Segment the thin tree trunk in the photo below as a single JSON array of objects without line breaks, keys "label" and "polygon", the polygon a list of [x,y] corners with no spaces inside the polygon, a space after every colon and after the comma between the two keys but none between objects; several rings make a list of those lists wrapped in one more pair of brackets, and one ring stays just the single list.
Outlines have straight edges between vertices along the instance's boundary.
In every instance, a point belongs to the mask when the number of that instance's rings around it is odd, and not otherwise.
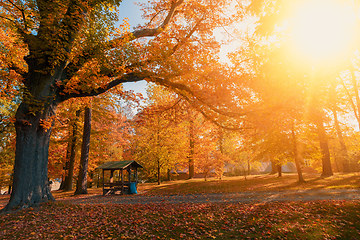
[{"label": "thin tree trunk", "polygon": [[[357,111],[358,117],[360,114],[360,101],[359,92],[358,88],[355,74],[353,69],[351,70],[352,78],[353,88],[356,101]],[[360,122],[358,118],[359,129],[360,127]]]},{"label": "thin tree trunk", "polygon": [[172,170],[168,169],[167,174],[167,180],[170,181],[171,181],[171,171]]},{"label": "thin tree trunk", "polygon": [[277,164],[276,166],[278,175],[278,177],[282,177],[282,165],[281,164]]},{"label": "thin tree trunk", "polygon": [[338,138],[340,145],[340,159],[343,164],[343,171],[347,173],[350,172],[349,162],[349,158],[347,149],[340,126],[338,121],[337,112],[335,109],[332,109],[332,110],[334,117],[334,123]]},{"label": "thin tree trunk", "polygon": [[68,171],[66,176],[65,177],[64,185],[63,190],[66,191],[72,191],[73,185],[73,179],[75,162],[76,152],[76,146],[78,139],[78,133],[77,135],[78,127],[78,122],[80,115],[80,110],[77,110],[76,113],[76,118],[74,119],[72,131],[72,137],[70,143],[70,152],[68,160]]},{"label": "thin tree trunk", "polygon": [[9,194],[10,195],[12,191],[12,187],[13,177],[13,172],[10,177],[10,180],[9,181],[7,194]]},{"label": "thin tree trunk", "polygon": [[295,130],[295,124],[293,121],[292,128],[292,135],[293,143],[294,159],[298,175],[298,181],[301,183],[305,182],[304,178],[303,177],[301,168],[300,159],[301,159],[300,154],[298,150],[298,146],[297,141]]},{"label": "thin tree trunk", "polygon": [[190,150],[188,159],[189,169],[189,179],[192,179],[194,176],[194,149],[195,145],[194,138],[194,122],[191,118],[189,121],[189,152]]},{"label": "thin tree trunk", "polygon": [[323,121],[321,119],[317,119],[316,123],[317,129],[320,145],[320,147],[322,155],[322,172],[321,177],[328,177],[333,175],[332,166],[331,168],[330,153],[328,144],[328,140],[326,136],[326,133]]},{"label": "thin tree trunk", "polygon": [[277,173],[277,169],[276,164],[274,161],[271,161],[271,172],[268,174],[272,175]]},{"label": "thin tree trunk", "polygon": [[71,147],[71,140],[72,136],[70,134],[70,130],[69,132],[68,142],[67,146],[65,159],[65,163],[63,168],[64,170],[64,175],[62,176],[62,180],[60,185],[59,190],[64,190],[65,186],[65,181],[66,183],[69,169],[69,163]]},{"label": "thin tree trunk", "polygon": [[157,182],[159,186],[161,183],[161,177],[160,179],[161,169],[160,162],[158,159],[157,164]]},{"label": "thin tree trunk", "polygon": [[14,174],[12,173],[11,172],[8,186],[8,189],[7,194],[10,195],[12,191],[12,187],[13,179]]},{"label": "thin tree trunk", "polygon": [[157,180],[159,186],[161,183],[161,176],[160,178],[161,172],[160,154],[161,150],[160,139],[160,119],[158,115],[157,116],[157,122],[156,141],[156,145],[157,149],[156,149],[157,167]]},{"label": "thin tree trunk", "polygon": [[353,110],[354,114],[359,126],[359,130],[360,128],[360,120],[357,109],[356,105],[353,100],[352,97],[351,93],[350,93],[345,84],[343,79],[340,76],[342,87],[343,85],[346,94]]},{"label": "thin tree trunk", "polygon": [[83,138],[81,156],[80,164],[79,175],[77,183],[77,187],[75,193],[76,194],[87,194],[87,171],[88,167],[89,147],[90,143],[91,123],[91,109],[87,107],[85,109],[84,129],[83,134]]}]

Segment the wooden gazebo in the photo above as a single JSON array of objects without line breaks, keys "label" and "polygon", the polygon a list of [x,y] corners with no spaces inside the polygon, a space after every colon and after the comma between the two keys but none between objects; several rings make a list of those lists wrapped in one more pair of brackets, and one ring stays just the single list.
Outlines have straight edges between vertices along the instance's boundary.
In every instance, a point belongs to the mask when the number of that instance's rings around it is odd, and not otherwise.
[{"label": "wooden gazebo", "polygon": [[[138,180],[138,168],[144,168],[140,164],[135,161],[114,161],[112,162],[107,162],[97,167],[97,169],[102,169],[103,191],[103,195],[115,194],[116,192],[120,192],[121,194],[128,193],[136,193],[136,188]],[[110,173],[109,181],[105,181],[105,171],[109,171]],[[118,171],[118,181],[113,179],[117,176],[113,173],[117,173],[114,171]],[[124,170],[127,170],[126,174],[124,174]]]}]

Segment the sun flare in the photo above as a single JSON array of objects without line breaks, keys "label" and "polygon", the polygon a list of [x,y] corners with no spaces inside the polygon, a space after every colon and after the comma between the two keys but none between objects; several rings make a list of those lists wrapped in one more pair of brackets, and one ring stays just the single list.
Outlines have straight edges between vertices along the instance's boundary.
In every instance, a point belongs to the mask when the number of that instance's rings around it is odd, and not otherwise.
[{"label": "sun flare", "polygon": [[297,6],[293,16],[293,22],[291,30],[291,40],[293,44],[292,48],[293,48],[298,52],[299,56],[319,62],[338,58],[346,55],[353,44],[356,30],[356,14],[353,8],[350,4],[344,4],[348,1],[334,0],[308,0]]}]

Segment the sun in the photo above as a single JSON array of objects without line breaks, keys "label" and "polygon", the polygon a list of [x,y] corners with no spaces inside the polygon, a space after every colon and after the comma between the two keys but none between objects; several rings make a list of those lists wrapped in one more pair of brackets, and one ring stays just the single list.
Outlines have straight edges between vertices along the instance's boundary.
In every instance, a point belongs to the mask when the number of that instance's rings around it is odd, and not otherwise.
[{"label": "sun", "polygon": [[293,50],[297,51],[298,56],[317,62],[326,61],[330,59],[335,59],[343,57],[348,54],[355,40],[356,24],[356,13],[353,7],[348,1],[338,0],[308,0],[306,1],[301,1],[301,4],[297,5],[293,13],[290,35]]}]

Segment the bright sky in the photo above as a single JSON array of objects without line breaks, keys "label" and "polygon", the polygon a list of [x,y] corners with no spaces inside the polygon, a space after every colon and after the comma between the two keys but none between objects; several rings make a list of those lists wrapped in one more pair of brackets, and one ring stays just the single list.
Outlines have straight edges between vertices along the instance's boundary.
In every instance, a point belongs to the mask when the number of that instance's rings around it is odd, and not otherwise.
[{"label": "bright sky", "polygon": [[[141,23],[144,23],[144,20],[141,18],[142,12],[140,9],[141,8],[133,3],[135,2],[130,0],[126,0],[121,3],[120,8],[120,13],[121,19],[126,18],[128,18],[130,23],[131,27],[133,27]],[[127,83],[123,84],[124,89],[127,90],[132,90],[136,93],[140,93],[145,97],[147,96],[146,92],[146,88],[147,82],[145,81],[139,81],[135,83]],[[146,2],[143,0],[136,0],[136,2]]]},{"label": "bright sky", "polygon": [[352,5],[348,4],[344,1],[338,0],[309,0],[305,1],[300,1],[301,4],[297,5],[293,15],[293,22],[291,36],[292,47],[295,51],[295,56],[303,58],[308,61],[314,61],[314,63],[319,64],[323,63],[327,65],[328,61],[345,57],[349,57],[351,48],[354,42],[356,27],[356,14]]}]

